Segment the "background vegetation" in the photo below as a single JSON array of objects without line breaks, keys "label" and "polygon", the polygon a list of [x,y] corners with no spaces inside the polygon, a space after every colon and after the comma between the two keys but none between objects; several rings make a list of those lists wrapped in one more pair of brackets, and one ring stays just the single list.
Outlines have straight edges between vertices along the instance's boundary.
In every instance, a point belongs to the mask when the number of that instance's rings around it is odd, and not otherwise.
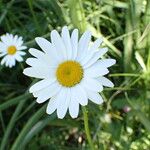
[{"label": "background vegetation", "polygon": [[[60,31],[62,26],[68,25],[71,30],[76,27],[82,32],[86,29],[92,30],[93,39],[104,36],[104,45],[109,47],[109,55],[117,60],[117,64],[111,68],[111,73],[109,77],[115,84],[115,88],[106,88],[102,94],[105,101],[103,105],[98,105],[91,103],[87,106],[89,120],[90,132],[96,149],[103,150],[146,150],[150,149],[150,0],[0,0],[0,35],[4,34],[7,32],[20,35],[24,37],[26,44],[29,48],[38,46],[34,43],[34,38],[38,36],[49,38],[49,34],[52,29],[56,29]],[[0,66],[0,150],[38,150],[42,149],[59,150],[86,150],[90,149],[85,135],[82,110],[80,110],[80,114],[78,118],[74,120],[68,116],[62,120],[57,119],[56,114],[49,116],[45,114],[46,103],[40,105],[36,103],[34,97],[27,92],[28,87],[36,80],[30,79],[22,74],[22,70],[26,65],[24,62],[11,69]],[[27,53],[26,58],[30,55]]]}]

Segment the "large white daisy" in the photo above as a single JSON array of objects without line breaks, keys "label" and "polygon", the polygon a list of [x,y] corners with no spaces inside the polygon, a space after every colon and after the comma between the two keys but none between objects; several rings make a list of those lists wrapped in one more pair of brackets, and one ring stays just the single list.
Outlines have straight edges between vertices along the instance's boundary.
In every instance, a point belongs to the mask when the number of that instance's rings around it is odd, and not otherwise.
[{"label": "large white daisy", "polygon": [[65,25],[62,29],[61,37],[55,29],[51,33],[51,42],[50,42],[43,38],[39,37],[35,39],[37,43],[43,51],[43,52],[36,49],[32,48],[28,51],[35,57],[33,58],[28,58],[26,62],[31,67],[24,69],[24,74],[28,76],[38,78],[43,80],[38,82],[31,87],[29,91],[36,97],[38,103],[42,103],[49,99],[49,101],[46,112],[50,114],[57,110],[58,118],[64,118],[68,109],[70,114],[72,118],[77,118],[79,111],[79,105],[84,106],[88,104],[88,99],[92,101],[97,104],[101,104],[103,102],[102,98],[99,93],[103,90],[103,86],[113,87],[113,83],[103,76],[109,73],[108,68],[117,62],[113,59],[99,59],[107,52],[107,48],[99,48],[100,44],[102,43],[102,39],[97,39],[91,46],[89,45],[91,38],[91,32],[88,31],[84,33],[78,41],[78,30],[74,29],[70,37],[70,35],[67,27]]},{"label": "large white daisy", "polygon": [[27,48],[26,46],[23,46],[23,41],[22,37],[20,37],[17,35],[13,36],[12,34],[5,33],[7,34],[0,37],[1,40],[0,43],[0,57],[4,57],[3,58],[1,61],[1,65],[5,64],[7,66],[5,67],[10,67],[10,68],[14,66],[15,66],[17,60],[19,62],[23,61],[22,55],[23,57],[26,54],[23,50]]}]

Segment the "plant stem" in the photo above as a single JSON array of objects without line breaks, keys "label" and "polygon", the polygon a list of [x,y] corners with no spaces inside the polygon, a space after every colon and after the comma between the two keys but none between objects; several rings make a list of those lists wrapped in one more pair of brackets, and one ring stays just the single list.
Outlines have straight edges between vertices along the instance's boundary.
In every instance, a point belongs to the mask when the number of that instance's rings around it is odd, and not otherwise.
[{"label": "plant stem", "polygon": [[37,29],[39,36],[41,34],[41,30],[37,19],[35,13],[33,9],[33,1],[32,0],[28,0],[28,2],[29,8],[33,17],[33,20]]},{"label": "plant stem", "polygon": [[31,129],[39,120],[45,113],[45,111],[46,105],[45,105],[39,109],[28,121],[25,125],[20,133],[17,138],[12,145],[11,150],[20,150],[25,137],[26,137],[26,136]]},{"label": "plant stem", "polygon": [[0,111],[2,111],[9,108],[10,107],[18,103],[20,103],[18,102],[25,98],[26,99],[30,97],[31,96],[30,93],[26,93],[22,95],[7,101],[1,104],[0,105]]},{"label": "plant stem", "polygon": [[26,99],[25,99],[21,101],[20,102],[17,107],[15,111],[12,116],[8,125],[5,133],[1,143],[0,150],[4,150],[6,147],[8,143],[10,134],[11,134],[11,132],[15,125],[17,116],[19,115],[22,109],[22,108],[24,105]]},{"label": "plant stem", "polygon": [[11,0],[7,5],[4,11],[0,17],[0,24],[1,24],[3,20],[4,20],[6,16],[8,11],[11,7],[15,1],[16,0]]},{"label": "plant stem", "polygon": [[84,125],[87,138],[88,142],[90,146],[91,150],[95,150],[94,145],[92,141],[91,134],[90,136],[90,131],[88,121],[88,113],[86,109],[86,107],[82,107],[83,114],[84,120]]}]

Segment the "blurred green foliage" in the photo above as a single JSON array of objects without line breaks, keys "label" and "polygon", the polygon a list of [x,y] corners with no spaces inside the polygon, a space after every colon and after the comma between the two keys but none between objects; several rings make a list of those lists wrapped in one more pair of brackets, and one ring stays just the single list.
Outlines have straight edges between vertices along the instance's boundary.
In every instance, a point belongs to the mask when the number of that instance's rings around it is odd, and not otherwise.
[{"label": "blurred green foliage", "polygon": [[[53,28],[59,31],[63,25],[68,25],[71,31],[75,27],[80,29],[81,33],[86,29],[92,30],[93,39],[103,36],[104,40],[104,46],[110,47],[109,56],[114,57],[117,61],[116,66],[112,67],[109,76],[115,84],[114,88],[106,88],[102,94],[105,101],[104,104],[99,106],[91,103],[87,106],[89,118],[89,122],[91,133],[95,148],[99,150],[150,150],[150,60],[150,0],[23,0],[0,0],[0,35],[4,34],[7,32],[23,36],[28,47],[37,47],[33,39],[38,36],[49,38],[49,33]],[[85,135],[82,110],[80,116],[74,120],[68,116],[62,120],[58,120],[55,114],[48,116],[45,112],[46,104],[42,105],[36,104],[35,100],[31,95],[26,92],[30,84],[33,84],[34,80],[26,77],[22,74],[22,69],[27,66],[24,62],[11,69],[11,70],[0,65],[0,150],[38,150],[42,149],[61,150],[69,150],[90,149]],[[27,53],[26,59],[29,55]]]}]

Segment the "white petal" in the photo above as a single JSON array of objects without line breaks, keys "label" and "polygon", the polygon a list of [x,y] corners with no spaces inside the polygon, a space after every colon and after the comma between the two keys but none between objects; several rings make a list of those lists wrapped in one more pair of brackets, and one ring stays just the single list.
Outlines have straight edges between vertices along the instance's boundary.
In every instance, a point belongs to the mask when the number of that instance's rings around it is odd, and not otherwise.
[{"label": "white petal", "polygon": [[102,38],[100,38],[95,41],[94,42],[92,46],[90,47],[90,51],[96,51],[102,42],[103,41]]},{"label": "white petal", "polygon": [[97,67],[106,67],[106,68],[111,66],[115,64],[116,62],[116,60],[114,59],[100,59],[102,60],[98,60],[95,65],[97,65]]},{"label": "white petal", "polygon": [[91,39],[91,32],[90,31],[86,31],[82,36],[79,41],[78,49],[77,60],[80,61],[85,57],[86,52],[88,49],[89,43]]},{"label": "white petal", "polygon": [[12,57],[10,55],[6,62],[6,66],[9,66],[7,67],[12,68],[13,67],[15,63],[15,59]]},{"label": "white petal", "polygon": [[98,47],[99,47],[102,42],[102,39],[97,39],[93,44],[88,50],[86,54],[86,58],[85,56],[81,61],[82,66],[84,66],[93,56],[95,52],[97,52]]},{"label": "white petal", "polygon": [[17,53],[22,56],[26,55],[26,52],[22,51],[18,51]]},{"label": "white petal", "polygon": [[0,52],[0,57],[2,57],[6,55],[7,53],[6,52],[2,52],[1,54]]},{"label": "white petal", "polygon": [[15,57],[11,57],[10,60],[11,66],[10,64],[11,67],[15,66],[16,62]]},{"label": "white petal", "polygon": [[96,66],[98,65],[94,65],[84,70],[84,74],[86,78],[86,76],[89,77],[97,77],[108,74],[109,72],[107,68],[101,67]]},{"label": "white petal", "polygon": [[34,48],[30,48],[29,51],[30,54],[37,58],[42,58],[43,60],[44,54],[43,52],[39,50]]},{"label": "white petal", "polygon": [[72,92],[75,92],[73,91],[72,90],[71,88],[71,94],[71,98],[69,106],[69,112],[72,118],[77,118],[77,117],[79,113],[79,103],[76,99],[76,97],[74,97],[74,94]]},{"label": "white petal", "polygon": [[18,45],[17,50],[24,50],[28,48],[25,46],[19,46]]},{"label": "white petal", "polygon": [[18,39],[18,35],[15,35],[13,40],[14,42],[14,44],[16,44]]},{"label": "white petal", "polygon": [[56,60],[47,54],[44,53],[36,49],[31,48],[29,51],[33,56],[37,58],[38,59],[32,58],[28,58],[26,62],[28,62],[26,63],[32,66],[40,66],[38,67],[42,66],[42,68],[45,67],[50,68],[48,67],[53,68],[55,68],[58,64],[57,60]]},{"label": "white petal", "polygon": [[99,104],[103,103],[103,100],[99,93],[88,90],[87,93],[88,99],[89,99],[93,102],[97,104]]},{"label": "white petal", "polygon": [[74,87],[72,87],[72,95],[76,101],[77,101],[83,106],[87,105],[88,103],[88,101],[86,93],[83,87],[79,84]]},{"label": "white petal", "polygon": [[7,48],[6,44],[5,44],[0,41],[0,52],[7,52]]},{"label": "white petal", "polygon": [[18,53],[17,55],[16,53],[15,58],[18,62],[22,62],[23,60],[23,59]]},{"label": "white petal", "polygon": [[70,36],[69,31],[67,27],[68,26],[64,26],[62,29],[62,35],[61,33],[63,41],[66,49],[67,55],[67,59],[70,59],[68,60],[72,59],[72,48]]},{"label": "white petal", "polygon": [[51,33],[51,41],[55,48],[57,53],[57,56],[58,54],[62,61],[63,60],[67,58],[67,55],[65,47],[63,42],[60,36],[56,30],[53,30]]},{"label": "white petal", "polygon": [[5,35],[4,35],[0,37],[2,42],[6,44],[4,45],[8,45],[7,46],[10,44],[11,44],[10,38]]},{"label": "white petal", "polygon": [[[22,46],[23,42],[22,38],[23,39],[22,37],[17,37],[19,36],[15,35],[12,41],[13,43],[17,48],[19,50],[19,47],[20,49],[20,50],[23,49],[22,50],[28,48],[26,46],[24,47],[23,45],[23,47]],[[23,48],[21,48],[20,48],[21,46],[22,47]]]},{"label": "white petal", "polygon": [[36,40],[36,41],[43,51],[48,55],[49,55],[49,58],[52,59],[59,61],[62,59],[60,58],[61,56],[59,58],[58,51],[56,51],[55,47],[47,40],[43,38],[39,37],[38,37],[34,39]]},{"label": "white petal", "polygon": [[[49,65],[45,63],[40,61],[39,59],[33,58],[28,58],[26,61],[27,64],[31,66],[32,66],[29,72],[31,73],[28,73],[32,75],[31,76],[32,77],[45,78],[49,78],[47,79],[51,78],[55,78],[55,76],[56,68],[52,66],[47,66]],[[30,75],[28,75],[29,77]]]},{"label": "white petal", "polygon": [[51,44],[49,41],[41,37],[36,37],[35,40],[39,46],[45,53],[50,50]]},{"label": "white petal", "polygon": [[59,96],[59,103],[57,108],[57,112],[58,118],[63,119],[65,116],[67,112],[67,108],[68,109],[71,97],[70,92],[70,88],[62,88],[62,91],[60,92],[61,94]]},{"label": "white petal", "polygon": [[109,87],[114,87],[114,85],[111,81],[104,77],[98,77],[97,80],[103,85]]},{"label": "white petal", "polygon": [[13,56],[8,55],[5,65],[7,66],[5,67],[10,67],[11,69],[12,65],[12,61],[13,61],[15,60],[11,57]]},{"label": "white petal", "polygon": [[8,56],[6,56],[2,59],[1,64],[2,66],[6,61]]},{"label": "white petal", "polygon": [[37,100],[35,100],[39,103],[43,103],[44,102],[55,95],[60,91],[61,87],[57,82],[55,82],[53,83],[47,87],[43,89],[33,93],[34,97],[37,97]]},{"label": "white petal", "polygon": [[[88,51],[86,55],[86,57],[83,57],[85,58],[81,60],[80,63],[82,66],[85,66],[85,65],[87,62],[89,60],[93,57],[94,51]],[[85,68],[86,67],[84,67],[84,68]]]},{"label": "white petal", "polygon": [[8,67],[9,67],[9,64],[10,60],[8,58],[5,63],[5,66]]},{"label": "white petal", "polygon": [[30,87],[29,91],[30,93],[35,92],[47,87],[48,86],[54,82],[55,82],[56,79],[45,79],[43,80],[42,80],[36,83],[32,86]]},{"label": "white petal", "polygon": [[75,60],[77,55],[78,45],[78,29],[74,29],[71,35],[72,51],[72,59]]},{"label": "white petal", "polygon": [[108,51],[108,48],[101,48],[100,50],[94,53],[92,57],[88,60],[86,60],[88,61],[84,63],[86,64],[82,67],[87,68],[93,64],[101,57]]},{"label": "white petal", "polygon": [[16,63],[14,62],[16,62],[15,59],[10,62],[9,61],[9,66],[11,69],[14,65],[15,66]]},{"label": "white petal", "polygon": [[56,96],[55,96],[51,98],[48,103],[46,111],[47,114],[51,114],[55,111],[57,107],[58,101],[56,98]]},{"label": "white petal", "polygon": [[53,71],[52,73],[53,69],[50,68],[48,71],[48,68],[43,68],[33,67],[29,67],[25,69],[24,69],[23,73],[28,76],[42,79],[47,78],[51,78],[55,77],[55,75]]},{"label": "white petal", "polygon": [[49,66],[47,65],[49,64],[47,64],[39,59],[35,58],[28,58],[26,61],[27,64],[34,67],[39,67],[41,69]]},{"label": "white petal", "polygon": [[91,90],[92,91],[99,92],[103,90],[103,87],[101,83],[100,85],[100,82],[96,79],[92,78],[94,79],[90,78],[84,78],[81,83],[81,85],[87,89]]}]

